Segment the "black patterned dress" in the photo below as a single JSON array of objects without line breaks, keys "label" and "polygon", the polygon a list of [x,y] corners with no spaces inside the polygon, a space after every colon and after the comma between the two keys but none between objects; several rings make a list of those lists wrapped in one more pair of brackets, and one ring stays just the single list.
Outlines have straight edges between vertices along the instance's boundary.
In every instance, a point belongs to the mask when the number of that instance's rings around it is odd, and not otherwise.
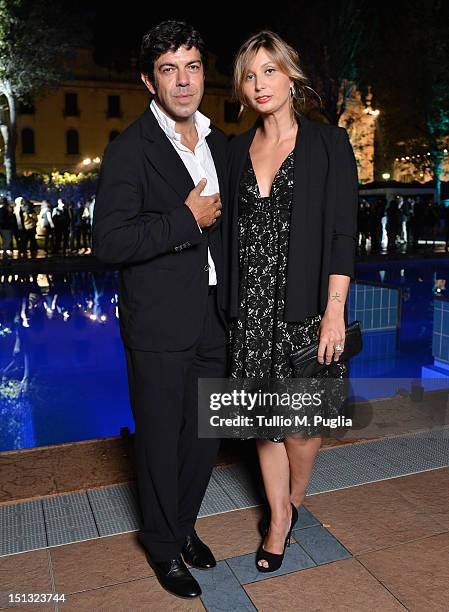
[{"label": "black patterned dress", "polygon": [[[241,178],[239,189],[238,230],[239,258],[239,301],[238,314],[232,325],[230,337],[231,357],[231,378],[265,380],[292,378],[292,372],[289,360],[290,353],[312,342],[317,336],[321,319],[320,313],[301,322],[284,322],[283,318],[291,211],[294,175],[294,150],[283,162],[275,176],[270,196],[261,197],[249,153]],[[296,431],[297,435],[310,436],[322,435],[323,426],[313,424],[309,423]],[[336,362],[333,377],[346,377],[348,368],[346,364]],[[338,407],[333,411],[327,407],[324,417],[337,416],[339,412]],[[281,443],[286,437],[281,435],[269,439]]]}]

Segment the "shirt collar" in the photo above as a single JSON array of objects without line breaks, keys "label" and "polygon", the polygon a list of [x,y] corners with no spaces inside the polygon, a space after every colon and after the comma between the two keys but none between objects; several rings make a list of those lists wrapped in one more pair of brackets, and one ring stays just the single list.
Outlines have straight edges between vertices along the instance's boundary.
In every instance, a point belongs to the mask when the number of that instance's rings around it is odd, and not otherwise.
[{"label": "shirt collar", "polygon": [[[181,144],[181,135],[175,131],[176,122],[165,113],[153,99],[150,104],[150,107],[160,126],[169,139]],[[208,136],[211,131],[210,126],[210,119],[197,110],[194,115],[194,120],[198,135],[199,140],[198,145]]]}]

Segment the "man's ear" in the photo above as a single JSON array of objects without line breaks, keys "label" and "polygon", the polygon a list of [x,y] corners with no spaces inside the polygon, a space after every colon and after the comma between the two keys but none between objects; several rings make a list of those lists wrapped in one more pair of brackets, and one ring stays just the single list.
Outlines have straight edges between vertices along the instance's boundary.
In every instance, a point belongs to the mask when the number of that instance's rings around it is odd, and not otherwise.
[{"label": "man's ear", "polygon": [[152,82],[146,74],[142,73],[141,74],[141,79],[144,83],[145,85],[152,95],[156,95],[156,91]]}]

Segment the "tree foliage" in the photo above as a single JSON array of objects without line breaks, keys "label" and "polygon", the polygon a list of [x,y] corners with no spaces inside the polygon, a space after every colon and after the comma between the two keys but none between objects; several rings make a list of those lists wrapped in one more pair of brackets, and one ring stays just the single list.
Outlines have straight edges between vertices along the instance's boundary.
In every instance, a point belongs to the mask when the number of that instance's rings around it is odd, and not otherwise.
[{"label": "tree foliage", "polygon": [[55,3],[48,0],[0,0],[0,94],[1,98],[0,119],[0,129],[4,142],[4,161],[8,183],[15,177],[16,113],[17,100],[26,100],[47,90],[58,86],[62,80],[70,78],[68,62],[75,46],[86,44],[89,39],[89,29],[84,25],[80,15],[68,2]]},{"label": "tree foliage", "polygon": [[[287,0],[277,15],[274,29],[299,51],[301,65],[310,79],[312,88],[320,95],[322,102],[322,110],[331,123],[337,124],[339,118],[345,109],[345,101],[350,92],[344,88],[344,83],[358,82],[360,58],[369,51],[371,29],[365,18],[369,0],[335,0],[331,3],[324,0],[315,0],[311,7],[309,3]],[[338,104],[340,90],[343,94],[343,104]]]},{"label": "tree foliage", "polygon": [[384,165],[390,165],[395,157],[419,154],[425,166],[430,162],[436,182],[438,196],[440,191],[439,179],[443,157],[444,142],[449,136],[449,3],[445,0],[397,0],[391,4],[381,3],[370,9],[369,19],[373,32],[371,53],[363,58],[360,72],[362,85],[371,83],[376,100],[376,106],[381,109],[380,134],[380,143],[383,149]]}]

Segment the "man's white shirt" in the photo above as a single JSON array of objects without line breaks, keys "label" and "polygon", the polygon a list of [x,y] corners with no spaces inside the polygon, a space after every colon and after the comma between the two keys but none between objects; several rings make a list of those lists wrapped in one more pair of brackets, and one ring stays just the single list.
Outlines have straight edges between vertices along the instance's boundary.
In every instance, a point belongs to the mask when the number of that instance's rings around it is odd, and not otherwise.
[{"label": "man's white shirt", "polygon": [[[202,178],[207,178],[207,183],[201,194],[205,196],[220,192],[217,174],[212,155],[209,147],[207,143],[206,138],[211,131],[210,126],[210,119],[197,110],[194,115],[194,120],[198,136],[198,141],[194,152],[181,143],[181,135],[175,131],[176,122],[166,115],[153,99],[149,105],[160,126],[181,158],[192,179],[195,187]],[[209,285],[216,285],[217,281],[215,265],[208,247],[209,281]]]}]

